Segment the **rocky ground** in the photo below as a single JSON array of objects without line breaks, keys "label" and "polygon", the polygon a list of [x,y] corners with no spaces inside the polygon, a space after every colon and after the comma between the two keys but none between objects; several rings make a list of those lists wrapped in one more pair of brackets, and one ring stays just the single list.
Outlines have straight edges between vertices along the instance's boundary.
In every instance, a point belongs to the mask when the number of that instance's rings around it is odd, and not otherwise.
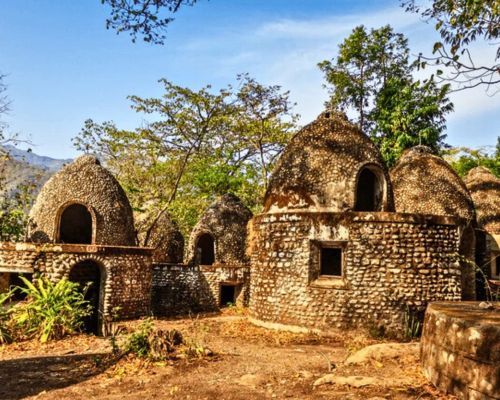
[{"label": "rocky ground", "polygon": [[[222,315],[172,320],[155,320],[155,327],[162,329],[179,329],[190,345],[201,349],[202,357],[189,357],[181,353],[175,359],[159,362],[152,362],[131,356],[116,357],[112,355],[109,339],[80,335],[44,345],[32,341],[0,347],[0,400],[31,399],[63,400],[96,399],[144,400],[149,399],[371,399],[449,399],[428,385],[419,370],[418,343],[392,344],[372,339],[361,333],[347,332],[323,336],[272,331],[257,327],[249,323],[244,316],[232,311]],[[129,331],[140,323],[134,320],[126,325]]]}]

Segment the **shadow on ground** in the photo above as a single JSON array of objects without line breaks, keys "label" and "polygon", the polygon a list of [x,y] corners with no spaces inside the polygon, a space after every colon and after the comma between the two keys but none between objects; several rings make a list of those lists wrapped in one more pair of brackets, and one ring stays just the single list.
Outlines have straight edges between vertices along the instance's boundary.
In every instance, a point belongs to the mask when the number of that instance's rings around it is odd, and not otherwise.
[{"label": "shadow on ground", "polygon": [[117,361],[108,353],[93,353],[91,354],[82,354],[25,358],[20,358],[0,361],[0,400],[17,400],[43,392],[72,385],[86,380],[104,371]]}]

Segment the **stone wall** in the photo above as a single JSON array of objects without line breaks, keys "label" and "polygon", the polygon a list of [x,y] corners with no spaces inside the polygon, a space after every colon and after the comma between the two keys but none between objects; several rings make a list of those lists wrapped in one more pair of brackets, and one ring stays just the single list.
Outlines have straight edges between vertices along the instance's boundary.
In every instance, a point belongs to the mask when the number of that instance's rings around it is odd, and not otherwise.
[{"label": "stone wall", "polygon": [[211,266],[198,266],[179,264],[155,264],[153,268],[152,291],[152,309],[154,314],[160,316],[168,316],[218,310],[220,303],[220,290],[221,284],[234,285],[237,289],[236,305],[247,306],[249,301],[250,271],[248,265],[231,265],[215,264]]},{"label": "stone wall", "polygon": [[[389,213],[326,213],[296,212],[290,213],[262,214],[254,219],[251,229],[253,245],[250,249],[252,260],[252,272],[250,310],[254,319],[270,322],[296,326],[319,328],[356,326],[373,324],[382,325],[392,330],[400,330],[403,325],[403,316],[406,311],[421,312],[429,301],[442,300],[461,300],[461,272],[457,257],[459,238],[456,222],[453,218]],[[342,277],[319,277],[318,250],[322,243],[343,245],[343,268]]]},{"label": "stone wall", "polygon": [[72,267],[83,261],[90,260],[99,265],[101,273],[101,284],[100,309],[104,316],[111,315],[116,307],[120,309],[118,314],[121,319],[132,318],[147,315],[150,310],[151,276],[151,250],[146,248],[85,245],[41,245],[17,243],[0,243],[0,272],[29,273],[40,272],[55,281],[68,276]]}]

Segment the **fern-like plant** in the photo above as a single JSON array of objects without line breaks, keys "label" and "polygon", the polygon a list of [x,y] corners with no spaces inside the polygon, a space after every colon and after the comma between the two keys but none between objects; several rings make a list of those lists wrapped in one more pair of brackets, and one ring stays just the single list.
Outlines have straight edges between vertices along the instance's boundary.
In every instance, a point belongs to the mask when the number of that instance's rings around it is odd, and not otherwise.
[{"label": "fern-like plant", "polygon": [[12,317],[16,332],[22,339],[38,338],[42,343],[50,340],[59,339],[65,336],[79,331],[82,327],[84,318],[91,315],[92,307],[85,299],[85,294],[89,286],[88,284],[82,292],[78,283],[71,282],[64,278],[55,283],[44,277],[34,279],[33,283],[21,276],[24,286],[15,288],[26,295],[26,300],[13,307]]},{"label": "fern-like plant", "polygon": [[13,290],[5,293],[0,293],[0,344],[11,343],[13,339],[11,330],[9,322],[10,318],[10,311],[6,303],[12,298]]}]

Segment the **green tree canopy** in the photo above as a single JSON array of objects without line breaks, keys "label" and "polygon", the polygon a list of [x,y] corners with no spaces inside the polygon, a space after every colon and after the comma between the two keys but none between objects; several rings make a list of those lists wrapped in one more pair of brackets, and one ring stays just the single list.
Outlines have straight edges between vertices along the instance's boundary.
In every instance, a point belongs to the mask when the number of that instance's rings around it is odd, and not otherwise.
[{"label": "green tree canopy", "polygon": [[296,128],[297,115],[293,113],[288,92],[283,92],[280,87],[263,85],[246,75],[238,75],[236,88],[230,85],[215,92],[209,85],[197,91],[176,85],[165,79],[159,80],[165,89],[162,98],[143,98],[131,95],[132,107],[135,111],[146,114],[150,120],[141,127],[131,131],[118,129],[112,122],[97,123],[88,119],[78,136],[73,140],[77,149],[99,155],[117,177],[127,192],[137,216],[139,232],[145,233],[153,220],[164,209],[169,209],[185,232],[192,227],[205,207],[218,195],[228,192],[236,194],[251,208],[258,210],[273,164]]},{"label": "green tree canopy", "polygon": [[369,135],[379,146],[385,160],[389,166],[393,165],[404,149],[417,144],[424,144],[437,151],[444,146],[445,115],[454,109],[447,96],[449,86],[438,87],[432,79],[423,82],[414,80],[412,75],[417,65],[410,61],[410,53],[407,40],[402,34],[395,33],[389,25],[368,31],[364,26],[358,26],[352,32],[339,46],[338,56],[334,59],[321,62],[318,67],[325,73],[326,85],[332,95],[325,106],[346,111],[350,115],[355,115],[355,121],[365,133]]},{"label": "green tree canopy", "polygon": [[497,140],[496,150],[493,152],[486,147],[483,147],[476,149],[465,147],[456,147],[450,149],[444,153],[444,157],[450,164],[455,171],[463,178],[472,169],[476,167],[481,166],[488,168],[494,175],[500,178],[500,136]]}]

